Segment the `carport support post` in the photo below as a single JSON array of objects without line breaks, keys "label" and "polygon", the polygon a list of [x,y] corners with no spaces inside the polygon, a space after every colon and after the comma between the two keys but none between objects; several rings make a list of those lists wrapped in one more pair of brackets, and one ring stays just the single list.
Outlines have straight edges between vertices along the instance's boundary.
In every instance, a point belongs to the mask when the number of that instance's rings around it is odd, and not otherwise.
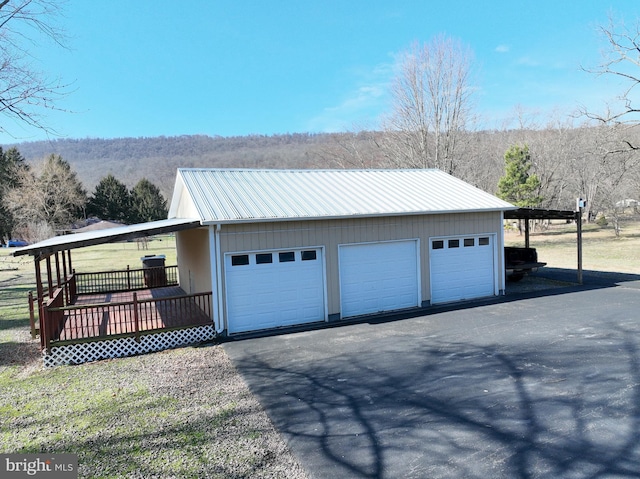
[{"label": "carport support post", "polygon": [[48,289],[48,297],[51,298],[53,294],[53,280],[52,275],[51,258],[51,254],[47,254],[45,260],[46,267],[47,271]]},{"label": "carport support post", "polygon": [[39,324],[41,347],[48,347],[48,334],[44,311],[44,290],[42,282],[42,277],[40,261],[42,260],[41,255],[34,256],[34,261],[36,277],[37,301],[38,308]]},{"label": "carport support post", "polygon": [[529,248],[530,246],[530,228],[529,221],[530,221],[527,217],[525,220],[525,248]]},{"label": "carport support post", "polygon": [[61,287],[60,263],[59,257],[59,253],[57,250],[54,257],[55,261],[56,276],[56,280],[57,282],[56,287],[59,288]]},{"label": "carport support post", "polygon": [[577,279],[579,284],[583,284],[582,257],[582,218],[584,203],[582,199],[578,199],[577,206],[578,206],[576,214],[577,230]]}]

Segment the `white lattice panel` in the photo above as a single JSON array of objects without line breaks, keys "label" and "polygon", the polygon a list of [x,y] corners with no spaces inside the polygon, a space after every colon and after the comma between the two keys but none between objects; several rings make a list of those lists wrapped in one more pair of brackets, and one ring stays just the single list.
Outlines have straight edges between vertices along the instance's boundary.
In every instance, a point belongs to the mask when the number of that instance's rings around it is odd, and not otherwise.
[{"label": "white lattice panel", "polygon": [[184,329],[141,335],[139,343],[132,337],[111,339],[68,345],[51,347],[50,353],[44,352],[43,357],[44,366],[49,367],[63,365],[79,364],[104,359],[130,356],[140,354],[174,348],[175,347],[189,345],[211,340],[216,337],[213,325],[207,325]]}]

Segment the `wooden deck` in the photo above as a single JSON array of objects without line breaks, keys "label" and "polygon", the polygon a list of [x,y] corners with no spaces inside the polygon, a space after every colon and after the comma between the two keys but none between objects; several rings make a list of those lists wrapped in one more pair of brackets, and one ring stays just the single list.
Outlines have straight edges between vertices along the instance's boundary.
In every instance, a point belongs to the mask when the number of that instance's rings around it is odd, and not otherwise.
[{"label": "wooden deck", "polygon": [[179,286],[166,287],[134,291],[79,295],[72,305],[64,310],[64,325],[59,336],[60,341],[100,337],[153,330],[212,324],[209,301],[207,296],[198,297],[188,296]]}]

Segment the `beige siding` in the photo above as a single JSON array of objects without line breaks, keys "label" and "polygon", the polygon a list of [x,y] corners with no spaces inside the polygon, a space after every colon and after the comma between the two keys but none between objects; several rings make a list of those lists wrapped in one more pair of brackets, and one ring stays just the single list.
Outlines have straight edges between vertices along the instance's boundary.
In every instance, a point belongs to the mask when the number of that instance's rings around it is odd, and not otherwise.
[{"label": "beige siding", "polygon": [[207,228],[198,228],[176,232],[176,243],[179,273],[180,285],[187,293],[193,293],[208,292],[212,290],[211,273],[211,263],[209,251],[209,236]]},{"label": "beige siding", "polygon": [[197,210],[192,198],[189,194],[187,189],[183,188],[177,203],[177,208],[175,212],[175,218],[200,218],[200,214]]},{"label": "beige siding", "polygon": [[[387,217],[313,221],[300,221],[250,224],[222,225],[220,238],[222,255],[228,252],[244,252],[288,248],[311,247],[324,247],[326,266],[326,273],[329,314],[340,314],[338,259],[338,245],[343,244],[410,239],[420,239],[421,292],[422,302],[430,300],[429,266],[429,238],[436,236],[449,236],[469,234],[485,234],[496,233],[495,239],[500,263],[499,268],[503,268],[501,261],[502,237],[500,233],[502,228],[501,215],[498,211],[490,213],[475,213]],[[499,290],[504,290],[503,276],[499,273]]]}]

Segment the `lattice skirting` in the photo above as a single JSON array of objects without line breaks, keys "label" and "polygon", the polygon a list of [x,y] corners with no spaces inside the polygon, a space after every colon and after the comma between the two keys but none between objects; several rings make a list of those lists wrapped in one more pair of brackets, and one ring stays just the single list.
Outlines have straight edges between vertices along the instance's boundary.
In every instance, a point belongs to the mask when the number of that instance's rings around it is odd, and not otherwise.
[{"label": "lattice skirting", "polygon": [[176,330],[159,332],[141,335],[139,342],[132,337],[109,339],[59,346],[52,346],[49,353],[43,352],[43,362],[46,367],[65,365],[79,364],[104,359],[130,356],[169,349],[180,346],[190,345],[212,340],[216,336],[213,324]]}]

